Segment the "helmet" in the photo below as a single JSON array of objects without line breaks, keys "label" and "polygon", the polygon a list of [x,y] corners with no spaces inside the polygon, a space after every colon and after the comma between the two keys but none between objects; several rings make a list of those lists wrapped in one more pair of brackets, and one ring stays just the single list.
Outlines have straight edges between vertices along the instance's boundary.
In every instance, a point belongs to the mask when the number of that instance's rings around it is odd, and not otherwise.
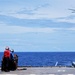
[{"label": "helmet", "polygon": [[13,48],[11,51],[12,52],[14,52]]},{"label": "helmet", "polygon": [[9,50],[9,47],[7,45],[5,49],[8,50]]}]

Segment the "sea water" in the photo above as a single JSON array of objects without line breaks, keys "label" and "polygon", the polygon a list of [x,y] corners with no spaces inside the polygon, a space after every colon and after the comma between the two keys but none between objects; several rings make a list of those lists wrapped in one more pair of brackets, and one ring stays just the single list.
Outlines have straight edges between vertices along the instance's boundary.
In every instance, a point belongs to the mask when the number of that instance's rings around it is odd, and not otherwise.
[{"label": "sea water", "polygon": [[[13,54],[17,54],[18,56],[18,65],[21,66],[72,66],[72,62],[75,61],[75,52],[16,52]],[[2,60],[3,52],[0,52],[0,61],[1,61]],[[1,62],[0,63],[1,66]]]}]

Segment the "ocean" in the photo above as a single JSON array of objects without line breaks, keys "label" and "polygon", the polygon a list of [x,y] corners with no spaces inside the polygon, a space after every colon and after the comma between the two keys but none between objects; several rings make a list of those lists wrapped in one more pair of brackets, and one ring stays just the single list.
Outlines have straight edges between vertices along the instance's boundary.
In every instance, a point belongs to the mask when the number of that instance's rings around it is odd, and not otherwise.
[{"label": "ocean", "polygon": [[[42,66],[56,66],[54,65],[59,66],[72,66],[72,62],[75,61],[75,52],[17,52],[13,53],[18,55],[18,66],[39,66],[37,67]],[[2,60],[3,52],[0,52],[0,61],[1,61]],[[1,66],[1,62],[0,63]]]}]

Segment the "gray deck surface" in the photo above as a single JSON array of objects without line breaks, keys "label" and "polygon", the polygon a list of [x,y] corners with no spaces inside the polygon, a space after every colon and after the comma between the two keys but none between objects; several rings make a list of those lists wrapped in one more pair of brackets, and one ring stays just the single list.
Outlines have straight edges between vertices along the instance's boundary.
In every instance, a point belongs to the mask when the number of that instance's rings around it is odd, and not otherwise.
[{"label": "gray deck surface", "polygon": [[1,72],[0,70],[0,75],[75,75],[75,68],[71,67],[17,67],[19,68],[15,71],[5,72]]}]

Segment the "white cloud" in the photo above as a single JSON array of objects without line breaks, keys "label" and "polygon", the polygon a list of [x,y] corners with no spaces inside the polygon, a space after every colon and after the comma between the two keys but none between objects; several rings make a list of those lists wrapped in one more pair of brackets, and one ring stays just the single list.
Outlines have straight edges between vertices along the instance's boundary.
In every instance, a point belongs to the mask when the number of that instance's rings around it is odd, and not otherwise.
[{"label": "white cloud", "polygon": [[[13,17],[21,19],[51,19],[57,22],[62,22],[75,23],[75,19],[66,19],[66,17],[67,17],[71,15],[72,14],[70,10],[67,9],[74,8],[75,6],[74,2],[75,4],[75,0],[51,0],[53,1],[49,0],[51,1],[47,0],[46,3],[44,0],[44,3],[37,3],[37,5],[32,2],[32,5],[29,1],[29,4],[31,4],[31,7],[27,5],[21,6],[20,7],[17,3],[17,5],[15,4],[13,8],[11,5],[10,11],[6,5],[6,8],[2,10],[0,7],[1,10],[0,15],[4,15]],[[58,18],[62,18],[60,17],[65,17],[64,19],[55,19]],[[42,0],[41,2],[43,2]],[[18,13],[19,12],[21,13]]]},{"label": "white cloud", "polygon": [[[62,1],[59,0],[55,1],[57,0],[53,0],[51,1],[47,0],[45,4],[45,1],[44,4],[40,3],[40,6],[37,2],[38,6],[32,3],[31,7],[28,6],[28,9],[27,6],[27,5],[23,7],[19,6],[18,8],[17,4],[15,7],[17,6],[17,8],[11,7],[13,8],[11,9],[9,11],[7,6],[6,9],[5,9],[1,12],[0,13],[0,14],[4,15],[11,16],[22,19],[35,19],[44,18],[49,19],[53,18],[66,17],[70,15],[71,15],[71,14],[70,10],[67,9],[72,8],[74,8],[75,7],[75,3],[74,5],[75,1],[73,0],[69,1],[71,0],[63,0],[65,1],[61,0]],[[21,14],[17,13],[20,12],[21,12]],[[23,9],[24,8],[25,8],[27,9]]]},{"label": "white cloud", "polygon": [[54,20],[57,22],[64,22],[71,23],[75,23],[75,18],[71,19],[71,18],[66,19],[66,16],[65,18],[57,19]]},{"label": "white cloud", "polygon": [[[75,30],[74,26],[73,28],[58,28],[60,27],[56,28],[54,27],[50,28],[52,27],[47,27],[43,28],[42,26],[42,28],[38,27],[31,27],[19,26],[15,26],[11,25],[13,26],[9,25],[4,24],[6,23],[0,22],[0,34],[4,33],[13,34],[18,34],[23,33],[32,32],[45,33],[52,33],[58,31],[67,30],[71,31],[75,31]],[[60,21],[59,19],[58,21]],[[65,21],[66,21],[66,20],[65,19]],[[68,22],[68,21],[67,20],[67,22]],[[72,22],[73,22],[73,21],[72,20]],[[74,23],[75,23],[75,22],[74,21]]]},{"label": "white cloud", "polygon": [[69,28],[66,30],[75,31],[75,27],[71,28]]},{"label": "white cloud", "polygon": [[20,33],[32,32],[36,32],[49,33],[54,32],[55,29],[53,28],[37,28],[27,27],[15,26],[10,26],[4,25],[0,25],[0,33],[7,33],[12,34],[17,33],[21,34]]},{"label": "white cloud", "polygon": [[69,31],[67,30],[71,31],[75,31],[75,28],[47,28],[49,27],[45,28],[41,28],[31,27],[27,27],[15,26],[11,26],[3,25],[1,26],[0,24],[0,34],[5,34],[6,33],[11,34],[15,34],[26,33],[31,32],[44,33],[52,33],[58,31],[66,30]]}]

